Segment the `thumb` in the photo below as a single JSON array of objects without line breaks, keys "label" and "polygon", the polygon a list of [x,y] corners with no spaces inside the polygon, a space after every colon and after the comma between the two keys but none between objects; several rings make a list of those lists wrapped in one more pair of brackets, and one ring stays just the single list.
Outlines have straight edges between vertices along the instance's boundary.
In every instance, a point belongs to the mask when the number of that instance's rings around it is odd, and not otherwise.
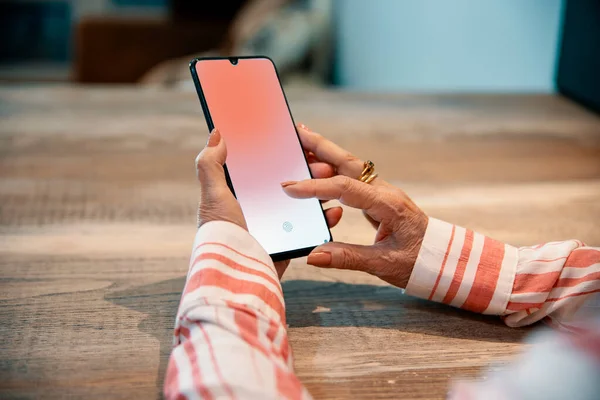
[{"label": "thumb", "polygon": [[373,246],[369,246],[350,244],[337,242],[323,245],[316,248],[310,253],[307,259],[307,263],[319,267],[354,270],[367,271],[368,273],[369,267],[378,256],[377,249]]},{"label": "thumb", "polygon": [[223,166],[226,160],[227,154],[227,150],[225,142],[218,129],[214,129],[209,136],[206,147],[202,150],[196,158],[196,168],[197,176],[203,189],[207,189],[212,188],[216,189],[222,186],[227,187]]}]

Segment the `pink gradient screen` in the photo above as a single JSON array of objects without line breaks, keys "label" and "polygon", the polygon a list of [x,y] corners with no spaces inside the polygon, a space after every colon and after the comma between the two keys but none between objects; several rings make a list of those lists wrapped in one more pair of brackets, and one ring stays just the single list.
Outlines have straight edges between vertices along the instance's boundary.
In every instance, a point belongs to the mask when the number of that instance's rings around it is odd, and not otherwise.
[{"label": "pink gradient screen", "polygon": [[285,181],[309,179],[310,173],[273,63],[267,58],[239,59],[236,66],[228,60],[201,60],[196,63],[196,70],[213,124],[221,133],[226,142],[228,151],[226,163],[236,196],[240,204],[248,225],[249,231],[268,252],[272,254],[316,246],[330,240],[330,234],[319,201],[315,199],[292,199],[283,192],[280,184]]}]

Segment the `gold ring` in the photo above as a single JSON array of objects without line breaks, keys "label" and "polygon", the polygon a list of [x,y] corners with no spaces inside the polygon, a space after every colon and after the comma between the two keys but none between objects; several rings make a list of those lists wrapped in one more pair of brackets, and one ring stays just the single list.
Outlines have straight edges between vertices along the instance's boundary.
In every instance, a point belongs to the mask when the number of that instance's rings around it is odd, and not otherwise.
[{"label": "gold ring", "polygon": [[378,175],[375,171],[375,166],[373,162],[369,160],[368,160],[364,162],[364,165],[363,170],[361,174],[358,178],[360,181],[368,184],[372,182]]}]

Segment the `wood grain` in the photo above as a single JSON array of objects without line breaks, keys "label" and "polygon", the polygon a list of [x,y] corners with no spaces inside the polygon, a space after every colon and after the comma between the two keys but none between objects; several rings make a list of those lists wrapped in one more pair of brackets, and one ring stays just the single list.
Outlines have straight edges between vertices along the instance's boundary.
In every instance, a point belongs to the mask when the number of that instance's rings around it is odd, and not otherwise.
[{"label": "wood grain", "polygon": [[[171,345],[171,330],[184,279],[193,236],[198,192],[192,162],[206,140],[206,129],[195,93],[123,88],[52,87],[0,88],[0,398],[158,398]],[[405,189],[430,215],[467,226],[519,246],[576,237],[592,245],[600,245],[600,119],[561,98],[542,95],[378,95],[292,90],[288,94],[295,117],[358,155],[375,161],[382,176]],[[442,399],[452,378],[477,376],[487,364],[504,361],[519,349],[527,329],[509,329],[494,317],[485,317],[414,299],[370,276],[355,272],[309,268],[302,259],[294,261],[283,282],[296,370],[315,398],[395,398]],[[369,244],[374,233],[357,210],[346,209],[342,224],[333,231],[335,239]]]}]

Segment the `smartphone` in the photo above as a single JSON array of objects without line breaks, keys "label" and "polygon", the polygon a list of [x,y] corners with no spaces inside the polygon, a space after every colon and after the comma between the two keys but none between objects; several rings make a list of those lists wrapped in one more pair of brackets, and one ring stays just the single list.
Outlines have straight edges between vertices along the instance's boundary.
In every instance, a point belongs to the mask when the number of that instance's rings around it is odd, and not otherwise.
[{"label": "smartphone", "polygon": [[315,247],[332,240],[323,209],[318,199],[293,199],[286,195],[281,186],[283,181],[297,181],[312,178],[310,170],[274,63],[267,57],[198,58],[191,61],[190,68],[209,131],[218,128],[227,145],[227,156],[225,171],[228,184],[241,206],[250,233],[276,261],[305,256]]}]

